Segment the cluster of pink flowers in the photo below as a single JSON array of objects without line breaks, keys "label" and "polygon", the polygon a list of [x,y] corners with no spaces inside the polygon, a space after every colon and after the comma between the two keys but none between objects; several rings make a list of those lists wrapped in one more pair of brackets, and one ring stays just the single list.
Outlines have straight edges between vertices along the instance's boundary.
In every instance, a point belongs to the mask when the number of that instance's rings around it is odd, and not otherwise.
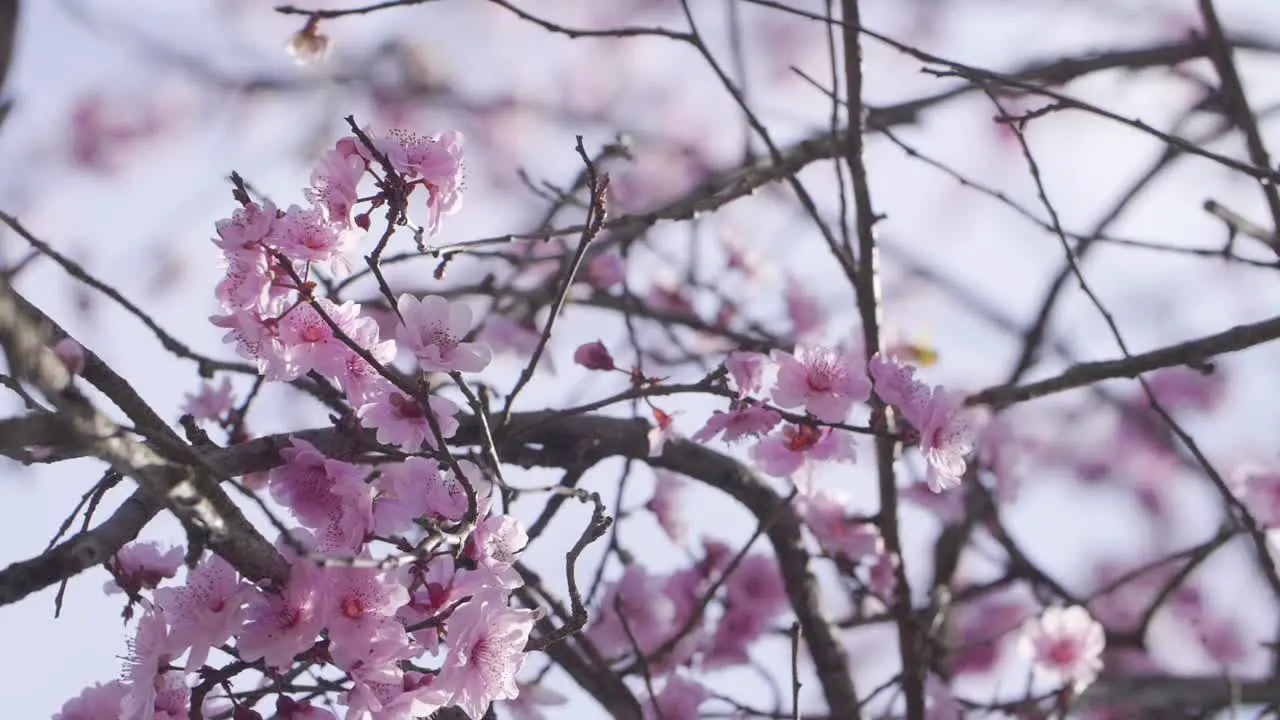
[{"label": "cluster of pink flowers", "polygon": [[[222,653],[271,675],[285,672],[301,660],[342,674],[346,720],[408,720],[454,705],[479,719],[494,700],[514,699],[536,611],[509,607],[510,592],[523,584],[513,565],[529,539],[515,517],[490,513],[491,485],[477,465],[438,451],[437,434],[447,439],[457,430],[457,405],[442,396],[411,396],[378,367],[393,362],[400,348],[410,351],[422,371],[478,372],[490,364],[490,348],[464,339],[474,328],[470,308],[438,297],[399,297],[394,338],[382,338],[376,320],[354,303],[337,304],[315,294],[311,273],[322,270],[338,276],[351,269],[345,255],[369,226],[369,213],[356,214],[360,202],[383,205],[390,187],[411,196],[425,189],[428,233],[460,205],[460,136],[454,132],[430,138],[394,133],[373,141],[373,153],[356,138],[344,138],[322,158],[305,193],[312,205],[281,210],[238,193],[242,207],[216,228],[227,271],[215,294],[224,312],[211,320],[230,331],[226,338],[270,380],[289,380],[315,372],[342,390],[362,425],[376,431],[377,439],[411,455],[403,460],[367,465],[332,457],[300,437],[280,452],[283,463],[266,476],[272,499],[289,510],[299,526],[276,544],[292,568],[283,588],[250,584],[217,555],[201,558],[180,585],[158,587],[177,573],[182,553],[143,542],[126,547],[107,565],[115,578],[108,589],[125,591],[142,606],[123,679],[90,688],[64,706],[60,720],[171,719],[188,717],[193,674],[206,670],[213,653]],[[199,419],[223,418],[230,408],[230,387],[225,383],[188,397],[186,411]],[[334,717],[330,711],[281,694],[276,702],[279,716],[316,720]],[[247,705],[214,694],[208,702],[241,717],[261,717]],[[361,201],[357,188],[365,178],[376,178],[378,192]],[[435,671],[419,672],[422,656],[436,656]],[[393,550],[395,563],[374,560],[378,548]],[[435,459],[417,455],[427,445]]]}]

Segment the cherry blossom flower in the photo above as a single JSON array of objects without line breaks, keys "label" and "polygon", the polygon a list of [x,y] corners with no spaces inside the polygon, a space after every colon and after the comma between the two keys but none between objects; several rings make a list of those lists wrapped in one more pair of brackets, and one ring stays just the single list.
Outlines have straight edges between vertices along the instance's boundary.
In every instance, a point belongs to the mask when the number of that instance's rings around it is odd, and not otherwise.
[{"label": "cherry blossom flower", "polygon": [[120,712],[123,717],[139,720],[153,720],[155,716],[155,704],[158,690],[163,686],[161,674],[172,658],[167,624],[158,610],[150,610],[142,615],[138,622],[135,635],[129,644],[129,654],[124,678],[127,691],[120,704]]},{"label": "cherry blossom flower", "polygon": [[529,541],[529,537],[518,519],[509,515],[495,515],[486,518],[478,523],[467,543],[468,556],[477,566],[490,572],[498,585],[508,589],[518,587],[523,584],[519,574],[513,567],[519,553],[524,550]]},{"label": "cherry blossom flower", "polygon": [[[923,407],[931,392],[929,386],[915,378],[915,368],[899,361],[896,357],[888,356],[878,352],[870,358],[867,365],[869,374],[873,380],[875,393],[884,403],[897,407],[905,413],[909,410],[919,407]],[[908,416],[908,420],[918,427],[917,421]]]},{"label": "cherry blossom flower", "polygon": [[342,503],[342,495],[339,491],[342,486],[356,484],[363,486],[367,471],[357,466],[324,456],[314,445],[298,437],[291,437],[291,446],[280,450],[280,456],[286,462],[270,471],[270,486],[273,499],[291,510],[300,521],[311,528],[323,527]]},{"label": "cherry blossom flower", "polygon": [[1051,678],[1056,682],[1071,683],[1078,691],[1088,686],[1102,669],[1101,656],[1105,646],[1105,636],[1103,626],[1093,619],[1085,608],[1079,606],[1047,608],[1039,618],[1029,619],[1023,626],[1019,649],[1023,655],[1032,659],[1038,672]]},{"label": "cherry blossom flower", "polygon": [[368,161],[359,154],[356,138],[344,137],[339,140],[334,147],[324,153],[311,175],[311,187],[304,191],[307,198],[324,208],[328,221],[340,227],[350,227],[352,210],[358,197],[357,187],[368,166]]},{"label": "cherry blossom flower", "polygon": [[326,624],[334,645],[352,645],[362,648],[371,641],[371,633],[383,619],[393,617],[398,609],[409,601],[408,589],[391,575],[373,568],[361,567],[332,567],[324,569],[329,582],[326,594]]},{"label": "cherry blossom flower", "polygon": [[897,556],[886,551],[882,551],[877,555],[872,563],[866,567],[866,584],[869,592],[886,606],[892,605],[897,589],[897,581],[896,572],[898,564]]},{"label": "cherry blossom flower", "polygon": [[844,348],[814,347],[798,347],[794,355],[776,349],[771,355],[778,366],[777,383],[772,393],[773,401],[781,408],[802,407],[815,417],[826,422],[843,422],[855,402],[865,401],[869,396],[871,384],[850,351]]},{"label": "cherry blossom flower", "polygon": [[503,702],[502,708],[512,716],[513,720],[549,720],[538,707],[543,706],[557,706],[562,705],[569,701],[567,697],[547,687],[542,683],[525,683],[517,682],[518,694],[516,698]]},{"label": "cherry blossom flower", "polygon": [[[611,657],[629,654],[634,650],[627,628],[641,651],[647,653],[662,644],[676,629],[674,624],[676,612],[675,604],[664,592],[663,579],[650,576],[641,564],[632,564],[627,567],[620,579],[611,585],[605,593],[587,634],[604,656]],[[626,619],[627,626],[625,629],[619,616]]]},{"label": "cherry blossom flower", "polygon": [[775,558],[762,554],[751,554],[743,558],[724,584],[727,602],[733,607],[745,609],[764,618],[769,619],[782,612],[788,605],[786,590]]},{"label": "cherry blossom flower", "polygon": [[305,262],[324,263],[335,277],[344,277],[352,270],[346,255],[360,237],[359,233],[346,231],[341,225],[330,222],[319,207],[302,208],[292,204],[274,224],[271,240],[285,255],[292,259]]},{"label": "cherry blossom flower", "polygon": [[585,278],[589,284],[597,290],[604,291],[622,282],[625,276],[625,269],[620,255],[615,252],[600,252],[587,262],[583,270]]},{"label": "cherry blossom flower", "polygon": [[132,543],[121,548],[106,564],[113,572],[114,578],[104,584],[104,591],[108,594],[117,594],[123,592],[136,594],[145,589],[156,588],[163,580],[173,578],[183,561],[183,550],[179,547],[174,547],[162,552],[158,543],[148,541]]},{"label": "cherry blossom flower", "polygon": [[715,411],[704,426],[692,436],[693,441],[705,443],[719,435],[724,442],[731,444],[747,437],[759,437],[773,429],[782,419],[781,415],[775,410],[750,402],[746,402],[731,408],[729,412]]},{"label": "cherry blossom flower", "polygon": [[683,544],[687,536],[688,528],[680,509],[679,495],[685,483],[674,473],[656,468],[654,472],[656,478],[653,495],[644,507],[654,514],[660,526],[670,539],[678,545]]},{"label": "cherry blossom flower", "polygon": [[655,720],[660,717],[664,720],[700,720],[699,707],[710,696],[710,692],[702,685],[678,675],[669,677],[662,691],[645,706],[645,720]]},{"label": "cherry blossom flower", "polygon": [[489,364],[492,354],[487,346],[462,340],[472,328],[472,312],[465,303],[449,301],[441,296],[429,295],[420,300],[405,293],[398,300],[397,307],[405,323],[397,328],[397,338],[401,346],[412,351],[425,371],[444,371],[479,372]]},{"label": "cherry blossom flower", "polygon": [[1232,479],[1232,484],[1237,494],[1259,523],[1266,528],[1280,527],[1280,468],[1246,465],[1236,471]]},{"label": "cherry blossom flower", "polygon": [[262,249],[262,244],[272,232],[278,213],[277,208],[270,201],[263,205],[252,202],[235,210],[230,218],[217,221],[215,227],[218,237],[212,241],[230,258],[240,255],[260,256]]},{"label": "cherry blossom flower", "polygon": [[769,627],[769,617],[756,612],[751,607],[731,605],[717,622],[715,630],[701,657],[701,667],[705,670],[721,669],[750,662],[749,647],[760,638]]},{"label": "cherry blossom flower", "polygon": [[608,350],[600,340],[581,345],[575,351],[573,359],[576,364],[591,370],[602,370],[607,371],[616,369],[615,363]]},{"label": "cherry blossom flower", "polygon": [[[384,444],[394,445],[410,452],[416,452],[425,444],[432,448],[436,448],[436,439],[430,423],[418,401],[391,389],[375,400],[359,407],[356,415],[365,426],[376,430],[377,441]],[[460,408],[450,400],[436,394],[428,397],[427,402],[435,418],[444,439],[451,438],[459,426],[455,416]]]},{"label": "cherry blossom flower", "polygon": [[336,665],[348,673],[358,685],[362,683],[381,684],[400,684],[403,679],[403,670],[398,663],[421,655],[424,650],[411,640],[402,624],[392,617],[379,616],[367,616],[369,620],[360,624],[359,636],[344,635],[334,639],[330,647],[330,655]]},{"label": "cherry blossom flower", "polygon": [[293,564],[287,585],[279,593],[259,592],[250,599],[245,614],[245,623],[237,638],[237,650],[242,660],[251,661],[261,659],[270,667],[281,670],[292,666],[294,656],[310,648],[324,625],[326,615],[328,582],[316,565],[307,559]]},{"label": "cherry blossom flower", "polygon": [[156,694],[153,706],[153,720],[187,720],[190,716],[189,711],[191,690],[186,683],[184,672],[168,672],[156,680]]},{"label": "cherry blossom flower", "polygon": [[776,477],[789,477],[803,467],[807,461],[853,461],[856,455],[848,434],[828,428],[822,429],[809,425],[786,424],[780,432],[762,439],[751,451],[752,457],[763,472]]},{"label": "cherry blossom flower", "polygon": [[[515,320],[504,315],[491,313],[487,316],[476,340],[485,344],[496,354],[509,353],[521,358],[530,358],[539,341],[541,332],[530,320]],[[551,355],[543,355],[542,363],[548,372],[555,373],[555,364]]]},{"label": "cherry blossom flower", "polygon": [[988,596],[968,603],[957,603],[948,627],[951,634],[947,645],[954,648],[952,667],[956,674],[977,674],[990,672],[1001,659],[1012,633],[1027,619],[1029,612],[1023,603],[1003,597],[992,597]]},{"label": "cherry blossom flower", "polygon": [[335,335],[329,325],[321,315],[321,309],[347,336],[359,319],[360,306],[351,301],[338,305],[322,297],[318,301],[319,309],[308,303],[300,303],[279,320],[279,339],[286,349],[295,375],[302,375],[313,369],[327,376],[341,376],[348,369],[348,358],[351,352],[347,345]]},{"label": "cherry blossom flower", "polygon": [[200,389],[196,394],[189,393],[185,394],[182,412],[193,416],[194,419],[215,421],[227,415],[233,409],[233,390],[231,381],[229,377],[224,376],[220,385],[216,387],[210,381],[202,381]]},{"label": "cherry blossom flower", "polygon": [[769,362],[768,356],[756,352],[740,351],[734,351],[729,354],[725,361],[725,366],[738,389],[738,398],[742,399],[749,394],[757,394],[762,391],[764,370]]},{"label": "cherry blossom flower", "polygon": [[787,313],[794,327],[794,334],[796,338],[804,338],[820,328],[825,320],[825,315],[819,303],[806,291],[805,286],[793,277],[787,279],[784,295]]},{"label": "cherry blossom flower", "polygon": [[967,468],[966,457],[973,450],[979,427],[976,411],[965,409],[962,396],[936,386],[924,407],[918,409],[916,417],[911,421],[921,433],[921,449],[929,463],[930,471],[928,479],[931,488],[937,493],[948,487],[958,486]]},{"label": "cherry blossom flower", "polygon": [[[428,219],[423,228],[431,236],[438,233],[443,215],[451,215],[462,208],[462,155],[463,135],[455,131],[448,131],[432,137],[423,137],[407,131],[397,129],[374,141],[375,146],[382,152],[396,171],[401,173],[408,179],[418,179],[426,187]],[[360,147],[361,154],[366,153],[366,148]]]},{"label": "cherry blossom flower", "polygon": [[186,667],[188,672],[194,671],[204,664],[211,649],[220,645],[240,628],[243,617],[242,609],[251,587],[241,583],[234,568],[219,556],[210,554],[205,560],[188,572],[185,584],[181,587],[163,588],[156,591],[156,602],[163,609],[170,626],[170,647],[190,647]]},{"label": "cherry blossom flower", "polygon": [[818,488],[811,492],[800,496],[797,507],[799,514],[823,548],[834,557],[841,557],[855,563],[883,552],[884,544],[877,526],[872,523],[855,521],[849,517],[849,497],[843,493],[825,488]]},{"label": "cherry blossom flower", "polygon": [[122,701],[129,688],[119,681],[113,681],[105,684],[96,684],[87,688],[63,705],[59,713],[55,714],[52,720],[118,720]]},{"label": "cherry blossom flower", "polygon": [[427,717],[442,707],[448,699],[448,692],[433,681],[433,676],[415,672],[405,672],[402,679],[393,683],[382,683],[360,680],[355,682],[351,691],[345,694],[340,700],[348,707],[347,718],[375,720],[413,720]]},{"label": "cherry blossom flower", "polygon": [[446,623],[450,633],[450,652],[434,683],[451,692],[449,703],[458,706],[475,718],[481,717],[492,701],[516,698],[519,691],[514,678],[523,666],[526,655],[524,648],[538,615],[537,611],[507,608],[504,594],[490,592],[477,594],[457,608]]}]

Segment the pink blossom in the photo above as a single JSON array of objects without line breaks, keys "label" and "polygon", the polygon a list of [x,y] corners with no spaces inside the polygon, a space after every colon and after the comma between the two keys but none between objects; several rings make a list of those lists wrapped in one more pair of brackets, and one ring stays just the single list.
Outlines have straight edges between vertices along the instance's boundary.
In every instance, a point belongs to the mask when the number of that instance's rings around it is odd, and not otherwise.
[{"label": "pink blossom", "polygon": [[[409,179],[419,179],[427,191],[428,219],[423,229],[432,236],[440,230],[442,216],[453,214],[462,208],[462,154],[463,134],[452,130],[432,137],[424,137],[402,130],[392,130],[386,137],[376,140],[374,144],[384,154],[395,170]],[[367,151],[362,146],[359,151],[363,154]]]},{"label": "pink blossom", "polygon": [[518,587],[523,584],[519,574],[513,567],[519,553],[524,550],[529,541],[529,537],[517,518],[509,515],[494,515],[483,519],[476,527],[467,544],[467,556],[476,563],[477,567],[489,571],[499,586],[510,589]]},{"label": "pink blossom", "polygon": [[616,369],[615,363],[608,350],[600,340],[584,344],[578,347],[574,354],[573,359],[575,363],[588,369],[609,371]]},{"label": "pink blossom", "polygon": [[539,708],[541,706],[558,706],[567,703],[567,697],[547,687],[542,683],[525,683],[517,682],[518,696],[503,703],[502,707],[515,720],[549,720]]},{"label": "pink blossom", "polygon": [[[394,445],[410,452],[415,452],[425,445],[436,448],[436,439],[429,421],[417,399],[409,398],[394,390],[390,390],[384,395],[373,401],[359,407],[357,416],[365,426],[376,430],[377,441],[384,444]],[[457,405],[448,399],[437,395],[428,396],[427,402],[435,418],[444,439],[451,438],[460,425],[455,417],[459,409]]]},{"label": "pink blossom", "polygon": [[[425,517],[438,521],[455,522],[462,519],[467,509],[467,500],[465,488],[452,471],[441,468],[435,460],[411,457],[401,463],[381,466],[381,475],[376,482],[379,492],[373,505],[374,527],[379,534],[392,535],[403,533],[414,528],[414,520]],[[475,484],[482,474],[474,464],[460,459],[459,465],[479,495],[482,489]]]},{"label": "pink blossom", "polygon": [[223,277],[215,288],[214,294],[223,309],[231,312],[257,310],[268,302],[272,281],[271,262],[265,251],[259,250],[228,257]]},{"label": "pink blossom", "polygon": [[181,547],[173,547],[162,553],[158,543],[149,541],[132,543],[123,547],[107,562],[107,566],[114,571],[114,578],[104,584],[104,593],[113,594],[124,592],[136,594],[145,589],[155,588],[164,580],[174,577],[183,560],[183,552]]},{"label": "pink blossom", "polygon": [[321,311],[349,337],[348,329],[353,327],[359,318],[360,306],[349,301],[339,306],[324,298],[319,298],[319,310],[308,303],[300,303],[281,318],[279,324],[279,338],[285,347],[297,375],[302,375],[311,370],[315,370],[327,376],[336,377],[343,375],[348,368],[347,359],[351,351],[346,344],[333,333],[328,322],[321,315]]},{"label": "pink blossom", "polygon": [[1036,670],[1058,682],[1071,684],[1078,690],[1088,686],[1102,669],[1101,655],[1105,646],[1104,627],[1091,617],[1086,609],[1080,606],[1047,608],[1040,617],[1029,619],[1023,626],[1019,649],[1021,653],[1035,662]]},{"label": "pink blossom", "polygon": [[685,483],[674,473],[660,469],[654,469],[656,478],[653,495],[644,507],[654,514],[660,526],[670,539],[678,545],[683,544],[688,532],[687,525],[680,510],[679,495]]},{"label": "pink blossom", "polygon": [[243,660],[250,661],[261,659],[270,667],[281,670],[292,666],[294,656],[310,648],[324,626],[326,615],[328,582],[316,565],[308,560],[294,562],[287,584],[280,593],[262,592],[255,594],[249,601],[245,616],[246,622],[237,639],[237,650]]},{"label": "pink blossom", "polygon": [[965,408],[963,404],[963,397],[936,386],[927,402],[911,422],[921,432],[921,448],[930,466],[929,480],[930,488],[939,493],[945,488],[958,486],[966,470],[966,456],[973,451],[979,428],[976,412]]},{"label": "pink blossom", "polygon": [[826,552],[835,557],[841,557],[854,563],[883,552],[883,540],[877,527],[872,523],[856,521],[849,517],[848,497],[842,493],[824,488],[819,488],[800,497],[798,505],[799,514]]},{"label": "pink blossom", "polygon": [[[632,653],[634,648],[626,630],[629,629],[641,651],[647,653],[662,644],[676,629],[675,624],[676,608],[673,602],[664,592],[664,584],[661,578],[651,577],[641,565],[637,563],[628,566],[619,580],[612,584],[604,595],[587,634],[604,656],[613,657]],[[623,627],[620,616],[626,620],[627,628]]]},{"label": "pink blossom", "polygon": [[769,361],[768,356],[756,352],[740,351],[734,351],[729,354],[725,361],[725,366],[737,387],[739,400],[749,394],[757,394],[762,391],[764,371]]},{"label": "pink blossom", "polygon": [[439,650],[441,621],[447,616],[454,603],[466,597],[476,583],[466,577],[467,571],[456,569],[454,559],[447,554],[430,559],[424,572],[419,564],[413,568],[409,602],[398,610],[396,616],[406,627],[423,626],[412,631],[415,640],[434,655]]},{"label": "pink blossom", "polygon": [[390,616],[369,616],[369,621],[360,624],[360,634],[355,636],[346,634],[334,638],[330,648],[330,654],[335,664],[349,674],[356,683],[395,684],[402,682],[403,671],[398,663],[421,655],[424,650],[410,639],[401,623]]},{"label": "pink blossom", "polygon": [[339,140],[334,147],[324,153],[311,175],[311,187],[305,191],[308,198],[324,208],[330,222],[342,227],[350,227],[352,210],[358,197],[357,187],[369,163],[359,154],[356,138],[344,137]]},{"label": "pink blossom", "polygon": [[821,307],[806,290],[804,285],[795,279],[788,277],[784,295],[787,313],[793,325],[796,338],[803,338],[821,327],[825,319],[824,313]]},{"label": "pink blossom", "polygon": [[255,361],[259,372],[268,380],[290,381],[297,378],[298,374],[285,347],[280,341],[278,328],[274,322],[269,322],[254,313],[233,312],[227,315],[210,316],[211,323],[228,331],[223,338],[224,343],[235,342],[237,354],[247,359]]},{"label": "pink blossom", "polygon": [[77,341],[70,337],[64,337],[56,342],[52,348],[55,354],[62,363],[70,375],[74,376],[83,373],[86,361],[85,350]]},{"label": "pink blossom", "polygon": [[617,252],[602,252],[595,255],[584,267],[585,279],[597,290],[604,291],[622,282],[625,276],[625,270],[622,259]]},{"label": "pink blossom", "polygon": [[514,678],[523,666],[526,656],[524,648],[538,615],[537,611],[507,608],[505,594],[488,592],[477,594],[457,608],[449,618],[450,652],[435,682],[451,693],[450,704],[458,706],[475,718],[481,717],[492,701],[515,698],[520,693]]},{"label": "pink blossom", "polygon": [[129,654],[124,678],[127,691],[121,702],[120,711],[123,717],[139,720],[153,720],[155,716],[155,704],[158,690],[163,687],[162,674],[172,658],[171,644],[166,623],[159,611],[149,610],[139,619],[135,635],[129,644]]},{"label": "pink blossom", "polygon": [[186,393],[183,408],[183,413],[192,415],[194,419],[215,421],[227,415],[233,408],[233,391],[231,381],[229,377],[224,376],[220,385],[216,387],[209,381],[202,381],[200,389],[196,394]]},{"label": "pink blossom", "polygon": [[810,461],[853,461],[855,457],[854,449],[847,433],[828,428],[822,429],[808,425],[786,424],[780,432],[762,439],[752,450],[750,454],[763,472],[778,477],[789,477]]},{"label": "pink blossom", "polygon": [[331,567],[324,570],[329,582],[326,597],[326,623],[334,645],[349,645],[361,648],[371,640],[370,634],[383,619],[393,617],[398,609],[409,601],[408,589],[391,575],[373,568],[353,567]]},{"label": "pink blossom", "polygon": [[772,351],[772,357],[778,365],[777,383],[772,393],[773,401],[781,408],[802,407],[815,417],[826,422],[843,422],[855,402],[865,401],[869,396],[871,385],[850,351],[842,348],[814,347],[798,347],[795,355],[778,350]]},{"label": "pink blossom", "polygon": [[120,716],[120,705],[129,688],[119,681],[113,681],[106,684],[96,684],[87,688],[63,705],[59,713],[54,716],[52,720],[118,720]]},{"label": "pink blossom", "polygon": [[710,696],[710,692],[702,685],[678,675],[672,675],[656,698],[652,698],[645,708],[645,720],[655,720],[660,717],[664,720],[700,720],[699,706]]},{"label": "pink blossom", "polygon": [[939,492],[932,482],[936,482],[930,472],[923,481],[915,481],[900,490],[900,497],[903,501],[917,506],[932,513],[943,523],[956,523],[963,519],[966,511],[964,494]]},{"label": "pink blossom", "polygon": [[1212,660],[1221,666],[1228,667],[1237,666],[1248,658],[1248,649],[1245,638],[1238,623],[1228,619],[1204,617],[1195,622],[1196,633],[1199,641]]},{"label": "pink blossom", "polygon": [[242,584],[235,569],[222,558],[212,554],[189,572],[184,587],[162,588],[156,591],[156,603],[163,608],[170,625],[170,647],[189,647],[190,651],[186,666],[188,672],[194,671],[204,664],[211,649],[220,645],[239,629],[244,615],[242,608],[248,598],[249,586]]},{"label": "pink blossom", "polygon": [[405,294],[400,296],[397,307],[405,323],[397,328],[397,338],[402,346],[412,351],[425,371],[444,371],[479,372],[489,364],[492,354],[488,346],[462,340],[472,328],[472,312],[467,304],[460,302],[451,302],[440,296],[428,295],[420,301],[411,295]]},{"label": "pink blossom", "polygon": [[[888,356],[878,352],[868,360],[868,371],[874,382],[875,393],[884,403],[898,408],[905,413],[909,409],[923,406],[930,393],[930,387],[915,377],[915,368],[899,361],[896,357]],[[908,417],[912,424],[917,425],[914,419]]]},{"label": "pink blossom", "polygon": [[724,442],[733,443],[746,437],[758,437],[772,430],[782,419],[781,415],[775,410],[750,402],[746,402],[725,412],[715,410],[704,426],[691,437],[694,441],[704,443],[719,435]]},{"label": "pink blossom", "polygon": [[280,456],[286,462],[270,471],[270,486],[273,499],[291,510],[300,521],[311,528],[323,527],[342,503],[342,496],[338,491],[341,486],[355,484],[363,485],[367,472],[357,466],[324,456],[314,445],[298,437],[291,437],[291,446],[280,450]]},{"label": "pink blossom", "polygon": [[762,554],[751,554],[743,558],[734,571],[725,581],[726,599],[730,606],[747,610],[770,620],[789,606],[786,589],[774,557]]},{"label": "pink blossom", "polygon": [[1026,620],[1028,612],[1023,603],[999,597],[986,597],[967,603],[957,603],[949,626],[952,636],[947,644],[954,649],[952,666],[955,674],[976,674],[990,672],[1003,656],[1006,638]]},{"label": "pink blossom", "polygon": [[448,692],[433,681],[433,676],[410,671],[403,673],[403,679],[393,683],[382,683],[360,680],[353,683],[352,690],[343,696],[342,701],[348,708],[347,717],[362,720],[413,720],[430,716],[448,701]]},{"label": "pink blossom", "polygon": [[168,672],[156,680],[156,695],[153,706],[154,720],[186,720],[190,717],[189,713],[190,699],[191,692],[186,683],[185,674],[180,672]]},{"label": "pink blossom", "polygon": [[[530,320],[518,321],[501,314],[491,313],[486,318],[476,339],[489,346],[495,354],[510,353],[523,358],[530,358],[540,339],[541,332]],[[548,372],[554,372],[555,366],[550,355],[544,355],[542,362]]]},{"label": "pink blossom", "polygon": [[268,201],[265,206],[252,202],[235,210],[231,218],[217,221],[214,226],[219,237],[212,241],[230,258],[242,255],[260,256],[263,242],[272,232],[278,213],[276,207]]},{"label": "pink blossom", "polygon": [[[1209,412],[1220,406],[1226,396],[1226,374],[1219,365],[1213,372],[1206,373],[1187,367],[1174,367],[1161,369],[1146,376],[1147,387],[1166,410],[1172,412],[1183,409],[1192,409],[1204,412]],[[1151,413],[1145,393],[1138,393],[1134,402],[1144,410]]]},{"label": "pink blossom", "polygon": [[359,238],[358,234],[344,230],[342,226],[329,222],[319,207],[304,208],[293,204],[275,223],[270,241],[291,259],[307,262],[326,263],[333,274],[340,278],[350,272],[351,266],[345,256]]},{"label": "pink blossom", "polygon": [[[373,399],[381,392],[386,392],[390,384],[373,365],[349,348],[344,348],[340,372],[336,375],[347,398],[352,404],[358,406]],[[390,365],[395,359],[398,349],[395,341],[391,339],[381,340],[378,322],[366,313],[353,321],[345,330],[354,343],[364,349],[383,367]]]},{"label": "pink blossom", "polygon": [[703,652],[701,662],[704,670],[714,670],[744,664],[750,662],[749,647],[759,639],[769,627],[769,617],[759,613],[749,606],[731,605],[717,622],[715,631]]},{"label": "pink blossom", "polygon": [[1280,527],[1280,469],[1248,465],[1236,471],[1232,480],[1232,485],[1244,504],[1263,527],[1268,528]]}]

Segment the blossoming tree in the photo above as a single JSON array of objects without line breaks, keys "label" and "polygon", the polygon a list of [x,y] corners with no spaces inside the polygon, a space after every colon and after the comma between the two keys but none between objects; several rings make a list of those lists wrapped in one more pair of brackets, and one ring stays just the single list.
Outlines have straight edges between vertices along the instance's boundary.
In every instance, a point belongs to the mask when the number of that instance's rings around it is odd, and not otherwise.
[{"label": "blossoming tree", "polygon": [[[1208,0],[1139,22],[1129,15],[1093,21],[1124,30],[1114,47],[993,63],[962,62],[937,48],[975,3],[901,3],[658,0],[594,4],[395,0],[363,6],[207,9],[229,36],[262,41],[302,67],[225,67],[194,49],[117,32],[156,65],[172,65],[199,98],[299,97],[332,87],[321,135],[286,182],[258,167],[218,167],[210,221],[183,250],[211,269],[184,286],[183,330],[163,326],[156,300],[141,301],[42,227],[39,193],[10,194],[0,276],[4,474],[48,473],[94,461],[101,474],[70,513],[43,551],[0,562],[0,607],[49,599],[60,614],[68,588],[102,586],[121,623],[120,647],[75,650],[125,656],[122,669],[57,702],[60,720],[517,718],[882,717],[1177,717],[1280,704],[1272,670],[1280,581],[1268,532],[1280,521],[1274,411],[1254,450],[1241,447],[1253,410],[1238,388],[1277,388],[1267,352],[1280,324],[1248,301],[1198,315],[1183,295],[1218,282],[1274,306],[1280,173],[1268,155],[1270,109],[1243,82],[1280,44],[1242,32]],[[190,108],[114,106],[97,94],[76,101],[65,168],[127,181],[140,153],[212,122]],[[965,236],[964,207],[914,196],[927,172],[1049,239],[1023,268]],[[1097,192],[1062,182],[1077,133],[1104,148],[1111,132],[1154,154]],[[93,319],[50,311],[36,274],[47,268],[146,328],[145,347],[94,330]],[[548,64],[551,87],[479,92],[467,77],[510,66],[499,47],[522,42],[521,61]],[[453,73],[434,68],[410,24],[422,21],[443,45],[451,24],[479,44]],[[155,400],[146,365],[121,366],[122,348],[182,362],[185,399]],[[934,113],[951,133],[986,133],[977,171],[929,146]],[[1158,195],[1194,238],[1141,234],[1141,199]],[[1111,305],[1144,276],[1166,292],[1155,320]],[[1138,116],[1109,83],[1138,72],[1162,94]],[[1188,175],[1216,196],[1201,205],[1177,202]],[[1087,262],[1111,247],[1132,253],[1109,272]],[[919,258],[914,247],[973,274],[960,279]],[[17,3],[0,1],[0,21],[13,45]],[[965,126],[947,112],[961,103],[990,126]],[[1098,329],[1074,335],[1054,322],[1065,313]],[[1085,231],[1072,228],[1098,202],[1105,216]],[[1179,314],[1195,315],[1204,331],[1178,331]],[[163,516],[177,519],[172,533],[147,531]],[[114,25],[92,14],[79,18],[97,31]],[[284,134],[303,134],[295,112]]]}]

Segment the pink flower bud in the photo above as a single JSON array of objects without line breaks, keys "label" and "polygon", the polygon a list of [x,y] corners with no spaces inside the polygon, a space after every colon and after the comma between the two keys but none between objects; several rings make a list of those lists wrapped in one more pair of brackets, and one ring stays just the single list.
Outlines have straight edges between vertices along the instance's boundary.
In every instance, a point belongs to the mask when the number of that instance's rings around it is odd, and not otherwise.
[{"label": "pink flower bud", "polygon": [[614,370],[616,366],[612,357],[602,342],[597,340],[593,342],[581,345],[574,353],[574,361],[581,366],[594,370]]}]

